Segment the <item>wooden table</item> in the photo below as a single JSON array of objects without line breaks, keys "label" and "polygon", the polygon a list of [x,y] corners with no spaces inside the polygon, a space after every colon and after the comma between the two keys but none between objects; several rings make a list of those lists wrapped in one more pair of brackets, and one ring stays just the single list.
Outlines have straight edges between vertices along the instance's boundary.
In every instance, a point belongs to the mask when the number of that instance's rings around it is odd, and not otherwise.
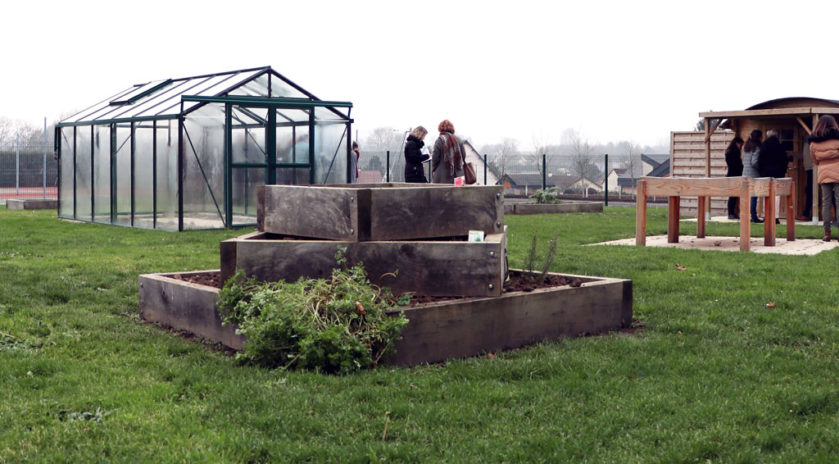
[{"label": "wooden table", "polygon": [[668,243],[678,243],[679,235],[680,197],[685,196],[698,196],[697,238],[705,238],[705,210],[708,197],[739,197],[740,211],[740,249],[747,252],[750,248],[750,200],[752,196],[763,197],[765,203],[764,246],[775,246],[775,195],[782,195],[782,204],[786,205],[787,241],[795,241],[794,202],[794,181],[790,178],[757,178],[737,177],[691,178],[672,177],[668,178],[643,177],[637,182],[636,217],[636,245],[644,246],[646,242],[646,218],[647,196],[668,196]]}]

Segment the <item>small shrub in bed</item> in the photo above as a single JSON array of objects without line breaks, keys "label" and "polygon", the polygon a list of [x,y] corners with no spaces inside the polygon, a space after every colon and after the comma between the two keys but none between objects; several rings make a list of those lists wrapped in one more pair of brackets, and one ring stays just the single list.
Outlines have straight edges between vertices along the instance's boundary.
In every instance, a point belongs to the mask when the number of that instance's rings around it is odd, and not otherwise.
[{"label": "small shrub in bed", "polygon": [[218,306],[224,324],[234,323],[248,339],[244,351],[236,356],[244,362],[270,368],[306,369],[331,374],[346,374],[362,369],[375,367],[382,358],[391,352],[408,320],[403,314],[387,315],[387,310],[406,302],[405,298],[397,300],[388,289],[371,285],[362,264],[347,268],[343,249],[336,256],[340,267],[333,270],[331,279],[300,279],[296,282],[262,282],[248,278],[240,270],[226,282],[220,293]]}]

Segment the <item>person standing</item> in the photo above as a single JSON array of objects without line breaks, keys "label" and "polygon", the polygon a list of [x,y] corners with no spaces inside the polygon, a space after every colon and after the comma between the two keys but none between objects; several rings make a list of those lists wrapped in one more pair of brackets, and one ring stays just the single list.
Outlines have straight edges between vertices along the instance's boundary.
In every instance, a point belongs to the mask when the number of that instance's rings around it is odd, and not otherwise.
[{"label": "person standing", "polygon": [[[779,140],[776,130],[768,130],[766,138],[760,147],[759,162],[759,169],[762,177],[766,177],[781,178],[786,177],[787,167],[789,158],[783,146]],[[781,223],[776,211],[776,224]],[[780,205],[776,202],[776,208]]]},{"label": "person standing", "polygon": [[[758,129],[754,129],[750,134],[743,147],[743,176],[753,178],[761,177],[758,170],[759,162],[760,147],[762,140],[762,131]],[[765,222],[758,217],[756,212],[757,202],[757,197],[753,196],[750,199],[751,222],[756,223],[760,223]]]},{"label": "person standing", "polygon": [[453,184],[456,177],[463,176],[463,156],[460,146],[460,142],[455,136],[455,129],[452,123],[448,120],[442,120],[438,126],[439,136],[435,142],[432,154],[432,182],[435,183]]},{"label": "person standing", "polygon": [[808,142],[802,151],[803,165],[806,174],[805,197],[805,205],[801,214],[795,218],[798,221],[810,221],[812,212],[813,202],[813,165]]},{"label": "person standing", "polygon": [[358,165],[360,156],[360,152],[359,147],[357,142],[353,141],[352,144],[352,150],[353,154],[350,156],[350,160],[351,164],[350,171],[351,175],[355,175],[353,176],[352,183],[358,183],[359,174]]},{"label": "person standing", "polygon": [[822,240],[829,241],[831,237],[831,209],[833,200],[839,205],[839,126],[833,116],[825,115],[819,118],[812,133],[808,138],[810,145],[810,152],[813,164],[818,166],[818,182],[820,186],[822,198],[822,212],[825,234]]},{"label": "person standing", "polygon": [[405,162],[405,167],[404,171],[406,183],[428,183],[425,173],[423,162],[427,161],[431,157],[426,153],[421,152],[424,146],[424,138],[427,134],[427,130],[422,126],[417,126],[408,135],[404,150]]},{"label": "person standing", "polygon": [[[735,177],[742,176],[744,166],[741,157],[741,152],[744,142],[739,136],[735,136],[730,143],[725,152],[725,157],[727,168],[726,177]],[[735,210],[739,197],[729,197],[727,206],[728,212],[728,219],[739,219],[739,216]]]}]

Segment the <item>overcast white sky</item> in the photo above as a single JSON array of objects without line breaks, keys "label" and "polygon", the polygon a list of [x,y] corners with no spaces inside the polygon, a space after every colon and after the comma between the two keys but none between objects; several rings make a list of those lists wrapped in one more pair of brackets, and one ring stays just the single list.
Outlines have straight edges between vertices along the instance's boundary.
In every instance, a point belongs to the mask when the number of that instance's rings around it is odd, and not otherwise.
[{"label": "overcast white sky", "polygon": [[49,2],[30,0],[3,3],[0,115],[41,125],[45,116],[51,121],[95,103],[128,86],[143,82],[268,65],[322,99],[352,101],[355,127],[362,139],[373,128],[385,126],[403,129],[422,124],[435,136],[437,123],[446,117],[477,146],[515,137],[523,149],[535,142],[559,143],[564,129],[573,128],[593,142],[631,140],[642,145],[668,143],[670,130],[691,130],[702,110],[738,110],[766,100],[794,95],[839,99],[835,45],[839,5],[838,1],[601,1],[375,1],[95,1]]}]

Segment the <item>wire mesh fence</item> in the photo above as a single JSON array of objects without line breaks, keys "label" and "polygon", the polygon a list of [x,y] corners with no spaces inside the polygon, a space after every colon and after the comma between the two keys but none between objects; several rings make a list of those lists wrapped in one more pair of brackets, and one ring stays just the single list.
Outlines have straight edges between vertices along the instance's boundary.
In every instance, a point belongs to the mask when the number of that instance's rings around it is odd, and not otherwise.
[{"label": "wire mesh fence", "polygon": [[[524,198],[532,196],[539,189],[555,189],[558,196],[568,198],[603,199],[634,201],[637,179],[648,172],[653,167],[642,163],[640,154],[634,158],[629,156],[587,155],[527,154],[480,154],[470,146],[466,147],[468,161],[474,163],[479,185],[503,185],[507,198]],[[405,162],[402,152],[398,150],[363,151],[359,164],[359,183],[403,182]],[[426,177],[431,180],[431,163],[425,163]]]},{"label": "wire mesh fence", "polygon": [[19,199],[42,198],[53,199],[57,198],[57,161],[54,156],[52,146],[46,147],[42,144],[28,144],[6,143],[0,145],[0,201],[5,202],[6,199]]}]

